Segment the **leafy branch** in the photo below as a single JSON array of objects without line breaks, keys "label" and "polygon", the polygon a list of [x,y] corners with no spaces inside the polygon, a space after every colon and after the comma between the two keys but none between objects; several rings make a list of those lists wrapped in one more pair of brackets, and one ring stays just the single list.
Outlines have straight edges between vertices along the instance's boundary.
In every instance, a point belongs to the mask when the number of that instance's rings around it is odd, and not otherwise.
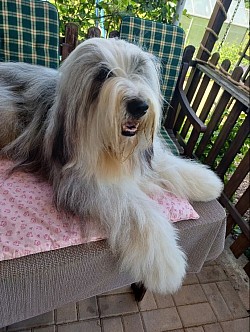
[{"label": "leafy branch", "polygon": [[100,0],[97,4],[95,0],[50,0],[57,8],[59,13],[61,26],[60,30],[61,34],[64,34],[66,23],[71,22],[77,23],[79,27],[79,38],[85,38],[88,28],[97,24],[100,26],[103,23],[106,34],[113,30],[118,30],[123,16],[135,16],[165,23],[172,23],[176,10],[177,0],[167,1],[169,0],[153,0],[155,1],[141,0],[137,1],[131,0],[113,0],[115,1]]}]

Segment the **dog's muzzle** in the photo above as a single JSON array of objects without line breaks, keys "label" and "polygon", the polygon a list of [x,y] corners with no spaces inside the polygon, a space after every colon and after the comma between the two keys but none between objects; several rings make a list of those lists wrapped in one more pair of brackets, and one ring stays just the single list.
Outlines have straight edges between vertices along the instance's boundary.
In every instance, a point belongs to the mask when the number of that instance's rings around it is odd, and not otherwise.
[{"label": "dog's muzzle", "polygon": [[130,115],[134,118],[136,119],[140,119],[143,115],[145,115],[149,106],[148,105],[146,102],[138,99],[139,100],[133,100],[128,102],[127,105],[127,110]]},{"label": "dog's muzzle", "polygon": [[133,136],[136,134],[139,124],[139,122],[140,118],[144,116],[147,112],[149,106],[146,102],[139,99],[135,99],[130,101],[127,103],[127,112],[129,116],[129,120],[124,124],[122,126],[122,135],[125,136]]}]

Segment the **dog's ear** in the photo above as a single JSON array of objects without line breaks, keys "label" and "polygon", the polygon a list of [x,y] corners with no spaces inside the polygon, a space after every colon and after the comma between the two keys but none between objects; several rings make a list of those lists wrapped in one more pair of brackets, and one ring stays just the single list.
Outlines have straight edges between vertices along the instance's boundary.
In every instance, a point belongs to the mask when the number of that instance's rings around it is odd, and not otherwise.
[{"label": "dog's ear", "polygon": [[149,167],[152,169],[152,165],[151,162],[154,155],[153,145],[152,144],[149,148],[144,151],[144,154],[145,160]]},{"label": "dog's ear", "polygon": [[68,159],[68,154],[65,150],[64,137],[64,124],[61,122],[58,127],[53,143],[52,150],[52,158],[54,161],[59,162],[62,166],[66,164],[69,158]]},{"label": "dog's ear", "polygon": [[97,74],[96,72],[95,80],[101,83],[101,84],[107,79],[114,76],[111,70],[104,65],[101,65],[98,69]]},{"label": "dog's ear", "polygon": [[104,65],[102,65],[98,67],[93,79],[90,85],[89,89],[90,93],[87,95],[89,96],[87,102],[90,106],[92,104],[94,100],[96,100],[105,81],[110,78],[114,76],[111,70]]},{"label": "dog's ear", "polygon": [[65,140],[65,136],[66,132],[65,127],[65,121],[64,108],[66,107],[64,103],[60,102],[57,106],[57,107],[59,111],[55,113],[57,114],[57,116],[54,127],[51,130],[50,136],[49,138],[51,147],[50,148],[51,157],[55,162],[59,163],[63,166],[64,165],[68,162],[70,157],[69,154]]}]

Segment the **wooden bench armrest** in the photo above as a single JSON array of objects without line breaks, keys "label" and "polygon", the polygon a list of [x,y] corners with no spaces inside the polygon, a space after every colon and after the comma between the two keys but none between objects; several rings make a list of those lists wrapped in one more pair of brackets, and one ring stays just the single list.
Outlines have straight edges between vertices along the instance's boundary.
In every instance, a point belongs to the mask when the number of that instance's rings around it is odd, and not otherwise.
[{"label": "wooden bench armrest", "polygon": [[[193,126],[195,130],[198,134],[206,131],[206,126],[193,110],[186,96],[186,94],[183,88],[186,75],[189,68],[192,57],[195,51],[194,46],[190,45],[185,48],[183,55],[182,64],[180,73],[175,90],[173,97],[170,104],[172,110],[168,113],[164,124],[167,129],[173,129],[178,131],[180,128],[184,120],[185,115],[188,120]],[[177,112],[179,104],[182,107],[179,113]]]},{"label": "wooden bench armrest", "polygon": [[196,114],[190,105],[185,93],[185,92],[182,87],[178,86],[178,89],[177,89],[179,96],[179,101],[182,108],[182,110],[187,117],[190,123],[192,124],[196,131],[201,132],[205,132],[207,127],[206,126]]},{"label": "wooden bench armrest", "polygon": [[183,63],[181,72],[177,85],[177,93],[182,110],[187,117],[189,121],[193,126],[198,133],[207,131],[206,130],[206,126],[196,114],[190,105],[190,104],[186,96],[186,94],[183,88],[186,75],[193,57],[195,50],[194,46],[190,45],[185,48],[183,56]]}]

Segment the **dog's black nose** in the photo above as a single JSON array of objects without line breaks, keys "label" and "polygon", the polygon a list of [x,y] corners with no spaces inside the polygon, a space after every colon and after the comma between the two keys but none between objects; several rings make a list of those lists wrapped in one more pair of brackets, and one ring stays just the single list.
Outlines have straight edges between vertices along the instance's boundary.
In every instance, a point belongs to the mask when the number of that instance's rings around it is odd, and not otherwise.
[{"label": "dog's black nose", "polygon": [[129,114],[133,116],[133,117],[138,119],[144,115],[145,115],[149,106],[148,105],[145,101],[135,99],[130,101],[127,104],[127,110]]}]

